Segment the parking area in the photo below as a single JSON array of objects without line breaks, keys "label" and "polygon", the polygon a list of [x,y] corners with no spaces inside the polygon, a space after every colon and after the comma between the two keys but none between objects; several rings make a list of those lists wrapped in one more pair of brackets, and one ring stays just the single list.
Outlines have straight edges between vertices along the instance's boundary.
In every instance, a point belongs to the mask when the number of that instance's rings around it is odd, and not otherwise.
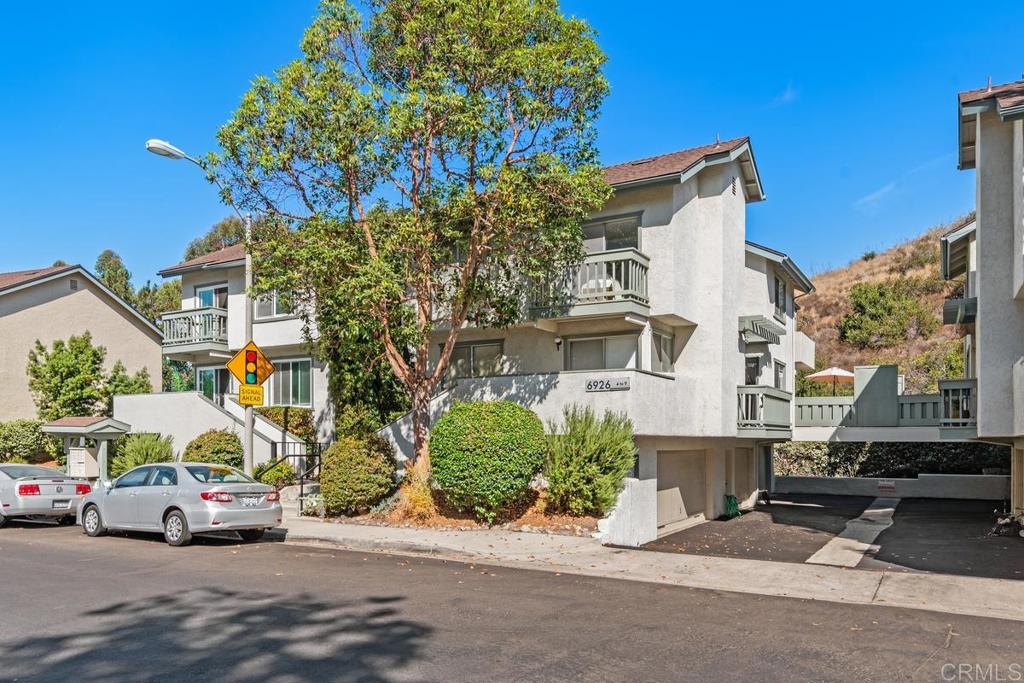
[{"label": "parking area", "polygon": [[[865,551],[856,568],[881,571],[926,572],[993,578],[1024,579],[1024,538],[989,536],[1000,501],[941,500],[908,498],[899,500],[892,517],[892,522]],[[762,505],[738,518],[712,521],[665,536],[645,546],[646,550],[797,563],[805,563],[828,543],[841,535],[849,522],[858,519],[874,499],[867,497],[787,494],[774,498],[772,505]]]}]

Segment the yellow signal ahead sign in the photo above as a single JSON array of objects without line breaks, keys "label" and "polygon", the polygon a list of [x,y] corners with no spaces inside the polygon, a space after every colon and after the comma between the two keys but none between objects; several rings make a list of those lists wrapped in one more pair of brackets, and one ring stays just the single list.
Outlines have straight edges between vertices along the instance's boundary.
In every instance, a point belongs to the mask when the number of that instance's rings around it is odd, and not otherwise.
[{"label": "yellow signal ahead sign", "polygon": [[262,406],[264,403],[264,387],[257,385],[250,385],[244,384],[239,386],[238,400],[241,405],[246,406]]},{"label": "yellow signal ahead sign", "polygon": [[275,372],[275,368],[254,342],[250,341],[226,364],[227,368],[243,387],[247,385],[254,386],[262,385],[270,375]]}]

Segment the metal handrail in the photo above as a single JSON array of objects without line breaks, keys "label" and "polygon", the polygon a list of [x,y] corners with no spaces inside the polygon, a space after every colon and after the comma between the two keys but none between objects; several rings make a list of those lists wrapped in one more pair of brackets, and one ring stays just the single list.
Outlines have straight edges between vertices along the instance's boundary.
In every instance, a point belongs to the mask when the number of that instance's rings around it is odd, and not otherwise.
[{"label": "metal handrail", "polygon": [[[323,443],[313,442],[309,443],[299,442],[271,442],[271,462],[267,465],[268,470],[288,460],[295,460],[297,466],[293,466],[293,470],[298,472],[299,484],[299,513],[302,514],[302,505],[305,497],[304,486],[307,479],[319,480],[321,472],[322,457],[327,445]],[[284,455],[278,455],[278,450],[284,450]]]}]

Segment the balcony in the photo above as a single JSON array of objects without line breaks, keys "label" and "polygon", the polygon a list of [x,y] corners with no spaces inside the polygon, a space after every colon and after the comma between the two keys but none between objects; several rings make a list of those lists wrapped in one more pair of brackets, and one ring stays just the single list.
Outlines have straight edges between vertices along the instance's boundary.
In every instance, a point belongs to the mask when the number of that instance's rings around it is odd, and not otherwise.
[{"label": "balcony", "polygon": [[944,438],[964,437],[969,438],[976,436],[977,426],[977,379],[960,379],[958,380],[941,380],[939,384],[942,412],[940,423],[940,432]]},{"label": "balcony", "polygon": [[792,395],[788,392],[766,386],[739,386],[737,390],[738,403],[737,424],[739,436],[758,438],[790,438],[792,430],[791,417]]},{"label": "balcony", "polygon": [[165,355],[184,357],[194,354],[215,351],[226,352],[228,348],[227,310],[213,307],[201,308],[164,313],[161,317],[164,335],[163,349]]},{"label": "balcony", "polygon": [[630,248],[589,254],[581,264],[537,283],[532,287],[528,303],[530,319],[609,315],[635,313],[646,315],[649,309],[648,282],[649,258],[635,249]]}]

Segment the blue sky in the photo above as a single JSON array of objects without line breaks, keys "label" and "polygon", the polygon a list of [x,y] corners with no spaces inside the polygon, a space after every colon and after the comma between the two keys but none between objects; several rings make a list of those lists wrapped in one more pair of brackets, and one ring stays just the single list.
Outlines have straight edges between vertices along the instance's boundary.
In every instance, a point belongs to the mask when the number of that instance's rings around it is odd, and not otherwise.
[{"label": "blue sky", "polygon": [[[748,238],[789,252],[809,273],[836,266],[961,215],[973,207],[973,172],[956,171],[956,92],[1018,78],[1024,70],[1024,3],[993,1],[982,12],[966,11],[962,3],[688,3],[652,0],[630,3],[563,0],[565,10],[591,20],[609,57],[607,73],[613,87],[599,123],[602,160],[613,163],[742,135],[751,135],[768,199],[748,209]],[[109,246],[122,254],[138,285],[180,257],[186,243],[229,212],[195,167],[147,155],[142,145],[148,137],[163,137],[196,154],[213,149],[216,129],[227,120],[254,75],[270,72],[297,55],[301,33],[316,9],[313,0],[184,1],[173,3],[19,3],[6,7],[0,34],[0,81],[5,97],[0,113],[0,214],[0,272],[46,265],[59,258],[91,267],[98,253]]]}]

